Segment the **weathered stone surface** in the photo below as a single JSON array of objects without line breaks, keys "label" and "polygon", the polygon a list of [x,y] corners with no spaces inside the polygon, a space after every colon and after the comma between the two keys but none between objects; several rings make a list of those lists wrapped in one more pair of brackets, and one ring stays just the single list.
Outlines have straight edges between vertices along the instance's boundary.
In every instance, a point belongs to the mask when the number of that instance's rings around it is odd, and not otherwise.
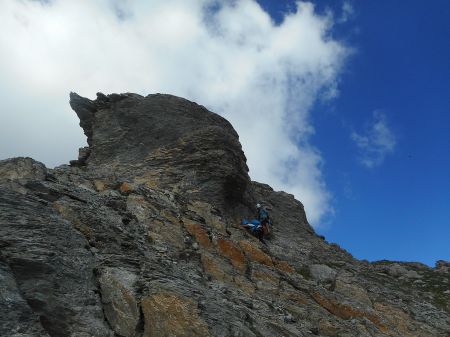
[{"label": "weathered stone surface", "polygon": [[197,304],[191,299],[179,296],[176,294],[168,292],[162,292],[146,297],[142,301],[142,309],[144,314],[145,326],[144,337],[205,337],[210,336],[207,325],[198,315]]},{"label": "weathered stone surface", "polygon": [[208,249],[212,248],[212,244],[208,234],[207,231],[199,224],[188,220],[185,222],[185,226],[187,230],[191,235],[195,237],[195,240],[199,243],[202,248]]},{"label": "weathered stone surface", "polygon": [[402,309],[396,308],[388,304],[375,303],[374,307],[383,317],[388,323],[390,327],[388,334],[391,335],[400,335],[406,337],[413,337],[438,336],[438,332],[432,328],[428,328],[424,330],[421,325],[416,322],[406,313]]},{"label": "weathered stone surface", "polygon": [[208,227],[212,228],[219,233],[225,234],[226,230],[226,225],[223,219],[220,215],[220,212],[216,209],[210,204],[205,202],[197,201],[193,201],[188,205],[188,209],[193,212],[198,216],[202,218],[203,222],[208,225]]},{"label": "weathered stone surface", "polygon": [[340,279],[336,279],[335,284],[335,291],[351,301],[366,307],[372,307],[372,303],[369,297],[367,291],[363,287],[358,285],[353,282],[347,282]]},{"label": "weathered stone surface", "polygon": [[266,268],[259,266],[260,267],[253,268],[251,273],[251,277],[252,281],[256,284],[257,289],[262,290],[266,292],[270,292],[277,293],[279,289],[280,279],[279,275]]},{"label": "weathered stone surface", "polygon": [[173,189],[187,194],[194,198],[219,206],[231,206],[235,201],[243,198],[243,194],[249,182],[248,171],[243,153],[236,133],[228,121],[217,115],[194,103],[175,96],[158,94],[145,97],[135,94],[107,95],[99,94],[94,102],[71,92],[70,103],[80,118],[80,125],[86,134],[91,151],[85,162],[88,168],[101,170],[108,174],[113,168],[115,174],[128,179],[134,178],[138,181],[150,180],[157,181],[154,186]]},{"label": "weathered stone surface", "polygon": [[[227,121],[196,104],[170,95],[98,94],[94,101],[72,94],[71,103],[79,116],[89,144],[71,164],[50,169],[29,158],[0,160],[0,336],[16,337],[37,336],[103,337],[108,336],[208,336],[215,337],[324,336],[349,337],[424,336],[447,337],[450,331],[450,284],[449,263],[440,260],[434,269],[419,263],[380,261],[373,263],[355,260],[348,252],[316,235],[308,223],[302,204],[291,195],[249,180],[245,159],[236,133]],[[240,218],[253,216],[257,200],[268,207],[273,221],[272,232],[265,246],[239,226]]]},{"label": "weathered stone surface", "polygon": [[260,263],[270,267],[273,267],[273,263],[271,258],[259,248],[254,244],[247,240],[242,240],[238,243],[242,249],[251,261],[259,262]]},{"label": "weathered stone surface", "polygon": [[410,270],[405,274],[404,275],[406,278],[419,279],[421,278],[421,275],[415,271],[414,270]]},{"label": "weathered stone surface", "polygon": [[133,286],[137,279],[136,275],[124,269],[107,267],[103,270],[99,280],[103,306],[106,318],[116,334],[126,337],[134,336],[137,323],[138,323],[140,314],[134,293]]},{"label": "weathered stone surface", "polygon": [[445,272],[449,272],[450,270],[450,263],[449,261],[439,260],[436,263],[436,268],[438,271]]},{"label": "weathered stone surface", "polygon": [[13,181],[40,180],[44,180],[46,176],[47,171],[45,165],[30,158],[19,157],[6,160],[0,160],[0,182]]},{"label": "weathered stone surface", "polygon": [[[95,263],[93,257],[86,248],[86,240],[69,222],[63,219],[43,197],[53,198],[51,194],[46,194],[42,187],[37,195],[29,194],[25,196],[0,186],[0,234],[1,260],[9,267],[17,285],[16,299],[23,298],[34,314],[30,315],[28,307],[19,305],[12,309],[20,311],[14,315],[20,319],[16,322],[20,327],[23,316],[28,322],[33,317],[39,317],[40,324],[50,336],[86,336],[90,335],[107,336],[113,335],[105,322],[99,296],[95,292],[97,288],[93,271]],[[11,336],[11,330],[1,330],[0,335]]]},{"label": "weathered stone surface", "polygon": [[9,266],[4,263],[0,262],[0,283],[1,287],[0,292],[0,332],[8,332],[10,336],[49,336],[39,321],[39,316],[30,307],[25,299],[23,298],[17,285],[12,271],[10,270]]},{"label": "weathered stone surface", "polygon": [[149,231],[148,234],[151,239],[160,243],[166,242],[179,249],[182,249],[184,246],[184,234],[182,230],[182,227],[178,220],[171,217],[163,212],[164,213],[160,215],[162,219],[157,219],[148,224]]},{"label": "weathered stone surface", "polygon": [[310,266],[310,271],[312,278],[320,282],[329,282],[334,281],[336,274],[337,274],[335,270],[326,265],[320,264],[315,264]]},{"label": "weathered stone surface", "polygon": [[229,258],[231,263],[237,270],[241,272],[245,272],[246,268],[246,260],[243,251],[235,244],[231,240],[225,239],[218,239],[218,252],[223,256]]},{"label": "weathered stone surface", "polygon": [[354,307],[349,304],[340,302],[334,298],[330,296],[325,296],[317,292],[316,292],[311,295],[316,301],[320,305],[334,315],[338,317],[346,320],[351,319],[357,317],[362,317],[367,319],[377,326],[377,327],[381,332],[386,333],[389,329],[380,317],[379,315],[372,311],[368,311],[364,310]]},{"label": "weathered stone surface", "polygon": [[240,275],[236,275],[235,277],[234,275],[234,281],[239,288],[243,291],[249,295],[253,295],[255,292],[255,284],[251,282],[245,277]]},{"label": "weathered stone surface", "polygon": [[231,282],[233,279],[232,274],[232,270],[231,266],[210,254],[206,253],[201,254],[201,259],[204,271],[213,278],[220,281],[226,281]]},{"label": "weathered stone surface", "polygon": [[339,329],[332,323],[329,321],[324,319],[319,322],[318,331],[320,334],[320,335],[332,337],[337,337]]},{"label": "weathered stone surface", "polygon": [[390,275],[396,277],[398,277],[406,275],[408,272],[408,270],[404,267],[398,264],[392,264],[388,269],[389,276]]},{"label": "weathered stone surface", "polygon": [[276,268],[280,271],[288,273],[292,273],[295,272],[295,269],[291,266],[286,261],[276,260],[275,263]]}]

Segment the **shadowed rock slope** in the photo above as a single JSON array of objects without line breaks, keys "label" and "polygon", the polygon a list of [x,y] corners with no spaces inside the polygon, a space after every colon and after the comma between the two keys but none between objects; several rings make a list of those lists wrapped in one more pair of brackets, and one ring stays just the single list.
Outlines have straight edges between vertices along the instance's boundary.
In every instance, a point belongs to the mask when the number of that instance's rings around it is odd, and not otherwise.
[{"label": "shadowed rock slope", "polygon": [[[235,131],[225,119],[192,102],[171,95],[101,94],[93,101],[72,93],[70,103],[77,114],[89,144],[71,164],[50,169],[28,157],[0,160],[0,336],[71,336],[76,337],[99,336],[187,336],[247,337],[278,336],[406,336],[450,336],[450,263],[440,260],[433,269],[418,263],[359,261],[335,244],[330,244],[316,234],[308,223],[302,204],[287,193],[274,191],[267,185],[250,181],[245,157]],[[266,247],[238,226],[240,217],[253,215],[256,200],[270,207],[274,223],[272,235]]]}]

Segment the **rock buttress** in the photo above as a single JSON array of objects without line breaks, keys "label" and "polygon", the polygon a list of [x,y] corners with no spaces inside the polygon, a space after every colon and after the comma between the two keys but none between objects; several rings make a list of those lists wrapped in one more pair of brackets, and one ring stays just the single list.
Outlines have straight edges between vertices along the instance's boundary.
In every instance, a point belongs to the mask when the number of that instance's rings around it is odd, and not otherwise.
[{"label": "rock buttress", "polygon": [[107,96],[99,93],[94,101],[71,92],[70,103],[80,119],[80,125],[86,134],[89,146],[89,156],[83,159],[90,170],[94,170],[98,174],[146,184],[147,186],[170,189],[210,203],[220,208],[228,208],[243,201],[245,192],[249,183],[248,168],[237,134],[229,122],[218,115],[197,104],[175,96],[158,94],[143,97],[135,94],[112,94]]}]

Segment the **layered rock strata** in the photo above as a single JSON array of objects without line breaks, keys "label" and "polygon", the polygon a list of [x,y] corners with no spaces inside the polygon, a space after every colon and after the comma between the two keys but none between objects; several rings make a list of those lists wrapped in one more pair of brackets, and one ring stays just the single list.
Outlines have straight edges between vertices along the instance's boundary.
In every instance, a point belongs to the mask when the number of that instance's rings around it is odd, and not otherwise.
[{"label": "layered rock strata", "polygon": [[[317,235],[308,223],[302,204],[287,193],[274,191],[267,185],[250,181],[245,157],[235,131],[227,121],[193,102],[169,95],[98,94],[95,101],[71,94],[71,106],[78,115],[89,144],[71,164],[50,169],[28,157],[0,160],[0,336],[125,336],[215,336],[219,337],[304,336],[406,336],[450,336],[450,273],[447,261],[439,261],[434,269],[421,264],[383,261],[372,263],[356,260],[347,252]],[[267,246],[239,227],[239,217],[252,215],[255,201],[261,201],[270,208],[274,224]]]}]

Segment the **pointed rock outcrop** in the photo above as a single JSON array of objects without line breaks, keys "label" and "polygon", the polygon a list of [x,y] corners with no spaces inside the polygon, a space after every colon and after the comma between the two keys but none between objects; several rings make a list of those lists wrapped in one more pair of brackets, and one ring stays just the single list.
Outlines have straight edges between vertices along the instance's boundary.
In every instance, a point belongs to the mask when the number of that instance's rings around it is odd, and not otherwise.
[{"label": "pointed rock outcrop", "polygon": [[222,208],[229,207],[244,200],[244,194],[250,182],[246,160],[236,132],[228,121],[203,107],[185,99],[169,95],[155,94],[144,97],[136,94],[116,94],[106,95],[99,93],[94,101],[82,97],[74,93],[70,94],[70,104],[80,118],[80,125],[87,136],[89,148],[82,151],[81,161],[74,164],[81,164],[103,176],[119,178],[152,187],[171,189],[195,199],[205,200]]},{"label": "pointed rock outcrop", "polygon": [[[290,194],[274,191],[270,186],[250,181],[245,159],[237,134],[229,123],[221,117],[192,102],[171,95],[98,94],[94,101],[72,93],[70,103],[77,114],[88,141],[88,147],[80,149],[79,159],[51,170],[30,158],[0,159],[0,336],[36,336],[109,337],[176,336],[246,337],[281,336],[448,337],[450,332],[449,262],[439,261],[434,269],[417,263],[381,261],[372,263],[355,259],[346,251],[317,235],[308,223],[303,205]],[[239,218],[252,216],[256,200],[269,208],[273,225],[265,246],[239,225]]]}]

